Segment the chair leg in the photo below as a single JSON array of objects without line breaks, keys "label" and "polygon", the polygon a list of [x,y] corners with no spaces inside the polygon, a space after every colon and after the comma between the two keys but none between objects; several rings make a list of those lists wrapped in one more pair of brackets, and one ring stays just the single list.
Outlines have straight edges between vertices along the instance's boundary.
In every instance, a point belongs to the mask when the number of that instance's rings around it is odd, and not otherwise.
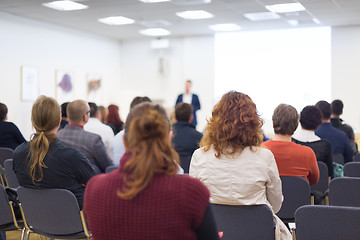
[{"label": "chair leg", "polygon": [[24,240],[25,232],[26,228],[24,227],[22,230],[21,236],[20,240]]},{"label": "chair leg", "polygon": [[29,240],[30,234],[31,231],[29,230],[27,230],[25,238],[25,240]]},{"label": "chair leg", "polygon": [[294,228],[293,227],[291,233],[292,231],[292,236],[293,240],[296,240],[296,229]]}]

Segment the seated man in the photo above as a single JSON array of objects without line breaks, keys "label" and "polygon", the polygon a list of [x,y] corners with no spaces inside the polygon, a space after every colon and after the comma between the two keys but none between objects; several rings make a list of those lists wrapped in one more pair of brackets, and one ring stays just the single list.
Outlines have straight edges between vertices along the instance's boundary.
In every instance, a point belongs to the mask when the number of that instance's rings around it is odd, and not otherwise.
[{"label": "seated man", "polygon": [[342,101],[337,99],[338,100],[334,100],[331,104],[331,119],[330,119],[332,126],[346,133],[350,141],[351,146],[353,151],[353,155],[354,155],[358,152],[356,143],[355,142],[355,135],[353,130],[351,126],[347,124],[346,125],[340,117],[343,113],[343,108],[344,106]]},{"label": "seated man", "polygon": [[175,110],[175,117],[177,121],[173,126],[173,133],[172,142],[174,145],[175,149],[178,153],[180,157],[181,165],[185,173],[189,172],[190,159],[194,151],[199,148],[199,143],[202,137],[202,133],[198,132],[195,128],[195,126],[191,123],[193,119],[193,115],[192,114],[193,110],[191,105],[187,103],[177,103]]},{"label": "seated man", "polygon": [[100,121],[101,117],[101,115],[100,111],[98,107],[95,103],[91,102],[89,102],[90,110],[90,117],[88,121],[84,126],[84,130],[90,132],[100,135],[108,153],[110,157],[112,155],[111,151],[111,147],[114,136],[114,132],[113,132],[112,128],[105,124]]},{"label": "seated man", "polygon": [[332,155],[339,154],[343,155],[345,163],[353,161],[353,154],[352,149],[350,145],[350,142],[346,134],[342,131],[332,126],[330,122],[331,111],[331,107],[329,103],[325,101],[319,101],[315,106],[321,111],[322,115],[322,124],[315,130],[315,134],[321,138],[327,141],[331,144]]},{"label": "seated man", "polygon": [[111,159],[107,153],[105,146],[100,136],[96,134],[88,132],[83,129],[83,126],[88,122],[90,110],[88,103],[82,100],[75,100],[68,104],[67,110],[67,114],[69,119],[69,124],[65,126],[65,128],[58,131],[57,135],[60,141],[64,144],[79,150],[88,158],[94,169],[96,173],[104,173],[106,168],[112,164]]}]

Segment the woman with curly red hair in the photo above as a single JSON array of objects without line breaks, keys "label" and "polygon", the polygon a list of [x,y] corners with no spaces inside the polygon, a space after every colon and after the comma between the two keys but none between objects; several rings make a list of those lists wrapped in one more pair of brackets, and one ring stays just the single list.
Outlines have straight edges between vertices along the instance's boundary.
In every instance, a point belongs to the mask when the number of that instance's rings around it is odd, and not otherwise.
[{"label": "woman with curly red hair", "polygon": [[[274,213],[280,210],[283,201],[281,182],[275,160],[273,154],[268,150],[260,147],[263,139],[261,129],[263,122],[258,115],[255,103],[251,99],[248,95],[236,91],[232,91],[225,94],[214,108],[200,144],[201,148],[195,151],[192,157],[189,174],[203,182],[209,188],[211,195],[210,200],[212,203],[233,205],[248,205],[267,204]],[[276,227],[276,239],[292,239],[291,234],[278,217],[274,214],[274,220]]]}]

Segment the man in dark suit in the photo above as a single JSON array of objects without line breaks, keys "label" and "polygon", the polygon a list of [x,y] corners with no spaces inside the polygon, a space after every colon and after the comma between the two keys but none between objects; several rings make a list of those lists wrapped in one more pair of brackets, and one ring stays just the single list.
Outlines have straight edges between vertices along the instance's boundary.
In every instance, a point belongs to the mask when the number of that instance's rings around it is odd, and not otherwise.
[{"label": "man in dark suit", "polygon": [[67,113],[69,120],[69,124],[62,129],[58,131],[57,135],[60,141],[67,146],[72,147],[82,152],[88,158],[96,173],[104,173],[106,168],[112,164],[111,158],[109,156],[107,152],[104,144],[101,138],[98,134],[91,133],[84,130],[83,126],[87,123],[90,116],[90,108],[87,102],[82,100],[76,100],[68,104],[67,109]]},{"label": "man in dark suit", "polygon": [[175,112],[175,117],[177,121],[173,126],[173,133],[172,142],[174,146],[180,157],[181,166],[184,170],[185,173],[188,173],[189,171],[190,160],[193,153],[199,147],[199,143],[202,137],[202,134],[196,130],[194,126],[190,123],[193,118],[192,114],[193,110],[191,105],[186,103],[180,103],[176,105]]},{"label": "man in dark suit", "polygon": [[191,80],[187,80],[185,84],[185,93],[178,95],[178,97],[176,101],[176,105],[181,102],[184,102],[192,105],[193,109],[193,119],[191,123],[196,127],[197,124],[196,111],[200,109],[201,108],[199,99],[197,95],[192,93],[191,90],[192,83]]}]

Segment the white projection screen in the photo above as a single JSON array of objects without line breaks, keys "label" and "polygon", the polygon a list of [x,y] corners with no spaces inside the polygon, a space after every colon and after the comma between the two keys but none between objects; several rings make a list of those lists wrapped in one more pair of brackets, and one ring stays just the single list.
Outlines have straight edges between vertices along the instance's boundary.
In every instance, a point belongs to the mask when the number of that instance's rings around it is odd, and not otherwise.
[{"label": "white projection screen", "polygon": [[267,122],[271,121],[272,112],[278,104],[285,103],[294,106],[299,112],[307,105],[313,105],[320,100],[330,100],[331,92],[331,27],[317,27],[313,28],[287,29],[263,31],[224,33],[215,34],[215,100],[218,101],[224,93],[234,90],[248,94],[256,104],[261,117]]}]

